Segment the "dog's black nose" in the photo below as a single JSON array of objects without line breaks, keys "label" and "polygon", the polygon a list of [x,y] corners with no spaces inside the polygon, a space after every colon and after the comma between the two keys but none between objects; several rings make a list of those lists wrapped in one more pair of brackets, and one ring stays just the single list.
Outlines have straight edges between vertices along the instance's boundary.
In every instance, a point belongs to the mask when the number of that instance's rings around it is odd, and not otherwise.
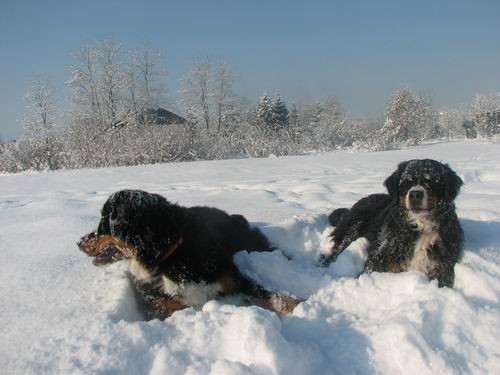
[{"label": "dog's black nose", "polygon": [[424,196],[424,192],[421,190],[413,190],[409,192],[409,199],[412,201],[420,201],[422,200]]}]

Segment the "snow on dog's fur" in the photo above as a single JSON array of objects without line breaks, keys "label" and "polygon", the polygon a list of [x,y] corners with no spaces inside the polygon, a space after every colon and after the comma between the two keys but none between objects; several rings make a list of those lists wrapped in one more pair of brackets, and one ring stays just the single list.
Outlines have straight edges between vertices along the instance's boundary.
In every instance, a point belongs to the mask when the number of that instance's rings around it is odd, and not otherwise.
[{"label": "snow on dog's fur", "polygon": [[462,251],[463,233],[456,215],[454,201],[463,183],[461,179],[447,165],[429,159],[407,161],[399,164],[397,170],[384,181],[389,194],[374,194],[360,200],[350,209],[341,208],[333,211],[329,217],[331,225],[335,227],[332,233],[333,246],[330,254],[323,258],[324,264],[330,264],[352,242],[361,236],[369,240],[367,261],[363,272],[398,272],[413,270],[424,272],[432,279],[437,279],[440,286],[453,286],[454,278],[454,267]]},{"label": "snow on dog's fur", "polygon": [[243,294],[247,302],[283,313],[291,312],[299,301],[285,294],[271,293],[241,274],[233,261],[233,255],[240,250],[255,251],[268,251],[272,248],[267,238],[257,229],[250,227],[248,222],[242,215],[230,215],[223,211],[212,207],[183,207],[169,202],[162,196],[138,190],[123,190],[111,195],[103,206],[100,222],[96,231],[84,236],[78,244],[81,250],[94,258],[94,264],[101,265],[124,259],[130,260],[130,270],[135,280],[136,294],[146,318],[166,318],[175,311],[190,306],[200,308],[208,301],[219,296],[238,293]]}]

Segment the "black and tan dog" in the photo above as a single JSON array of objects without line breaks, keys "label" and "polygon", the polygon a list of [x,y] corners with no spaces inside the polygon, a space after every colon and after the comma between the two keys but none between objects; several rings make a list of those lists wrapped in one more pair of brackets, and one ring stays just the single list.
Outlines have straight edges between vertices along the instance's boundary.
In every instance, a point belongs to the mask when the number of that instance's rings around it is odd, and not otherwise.
[{"label": "black and tan dog", "polygon": [[282,313],[289,313],[300,301],[283,293],[271,293],[240,273],[233,261],[233,255],[240,250],[255,251],[268,251],[273,250],[267,238],[257,229],[251,227],[242,215],[230,215],[219,209],[208,207],[183,207],[169,202],[162,196],[138,190],[124,190],[112,194],[104,204],[97,230],[83,237],[78,244],[81,250],[94,258],[94,264],[102,265],[125,259],[130,260],[130,270],[134,277],[137,295],[146,318],[166,318],[175,311],[189,306],[200,307],[208,300],[225,295],[242,294],[247,302]]},{"label": "black and tan dog", "polygon": [[330,254],[323,258],[323,264],[328,265],[350,244],[360,236],[368,240],[368,257],[364,267],[364,272],[400,272],[410,270],[417,270],[426,273],[430,279],[438,279],[438,285],[452,287],[454,282],[454,266],[462,253],[463,233],[455,211],[454,201],[464,183],[448,166],[434,160],[409,160],[399,164],[397,170],[384,181],[389,194],[373,194],[360,200],[350,209],[342,208],[334,210],[329,217],[330,224],[335,227],[332,236],[333,244]]}]

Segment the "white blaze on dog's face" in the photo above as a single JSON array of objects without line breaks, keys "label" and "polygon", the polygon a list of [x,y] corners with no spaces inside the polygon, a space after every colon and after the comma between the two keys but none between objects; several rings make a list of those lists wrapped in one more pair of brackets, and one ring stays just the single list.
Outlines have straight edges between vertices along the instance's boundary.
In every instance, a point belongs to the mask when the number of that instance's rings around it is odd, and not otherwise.
[{"label": "white blaze on dog's face", "polygon": [[426,189],[421,185],[417,185],[412,187],[408,191],[405,196],[405,206],[408,210],[412,211],[429,210],[429,195]]}]

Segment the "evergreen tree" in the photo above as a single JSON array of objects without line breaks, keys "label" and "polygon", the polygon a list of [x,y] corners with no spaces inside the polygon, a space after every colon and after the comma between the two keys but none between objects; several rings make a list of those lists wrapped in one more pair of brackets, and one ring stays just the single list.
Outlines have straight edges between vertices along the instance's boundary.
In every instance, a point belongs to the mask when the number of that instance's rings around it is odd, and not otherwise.
[{"label": "evergreen tree", "polygon": [[384,142],[394,143],[405,142],[410,144],[414,144],[418,143],[424,139],[439,137],[440,133],[438,128],[437,117],[432,105],[430,96],[420,95],[414,98],[408,88],[404,88],[397,91],[389,102],[386,113],[386,120],[384,125],[380,132]]},{"label": "evergreen tree", "polygon": [[228,129],[233,130],[237,126],[242,123],[241,104],[239,98],[235,97],[231,97],[233,98],[228,99],[225,105],[224,112],[222,118],[222,123],[225,124]]},{"label": "evergreen tree", "polygon": [[256,116],[259,121],[265,128],[269,128],[271,126],[273,119],[272,106],[272,102],[270,98],[265,94],[260,97],[257,105],[256,112]]},{"label": "evergreen tree", "polygon": [[386,113],[386,120],[384,126],[381,130],[382,136],[389,142],[404,142],[410,140],[416,127],[417,120],[415,100],[411,94],[409,88],[402,88],[397,91],[389,102]]},{"label": "evergreen tree", "polygon": [[272,101],[271,106],[271,126],[276,130],[282,130],[288,126],[288,118],[289,112],[285,102],[281,98],[279,94],[276,94]]},{"label": "evergreen tree", "polygon": [[413,111],[414,101],[408,88],[404,88],[397,91],[391,100],[388,107],[386,115],[386,122],[384,125],[390,126],[389,130],[391,130],[389,140],[393,142],[402,141],[406,141],[409,136],[409,128],[414,125]]},{"label": "evergreen tree", "polygon": [[294,127],[294,128],[298,126],[298,122],[299,122],[298,118],[298,114],[297,107],[295,103],[293,103],[289,112],[288,121],[290,127]]},{"label": "evergreen tree", "polygon": [[318,101],[316,101],[313,108],[311,116],[311,123],[314,124],[319,124],[322,118],[323,111],[322,104]]}]

